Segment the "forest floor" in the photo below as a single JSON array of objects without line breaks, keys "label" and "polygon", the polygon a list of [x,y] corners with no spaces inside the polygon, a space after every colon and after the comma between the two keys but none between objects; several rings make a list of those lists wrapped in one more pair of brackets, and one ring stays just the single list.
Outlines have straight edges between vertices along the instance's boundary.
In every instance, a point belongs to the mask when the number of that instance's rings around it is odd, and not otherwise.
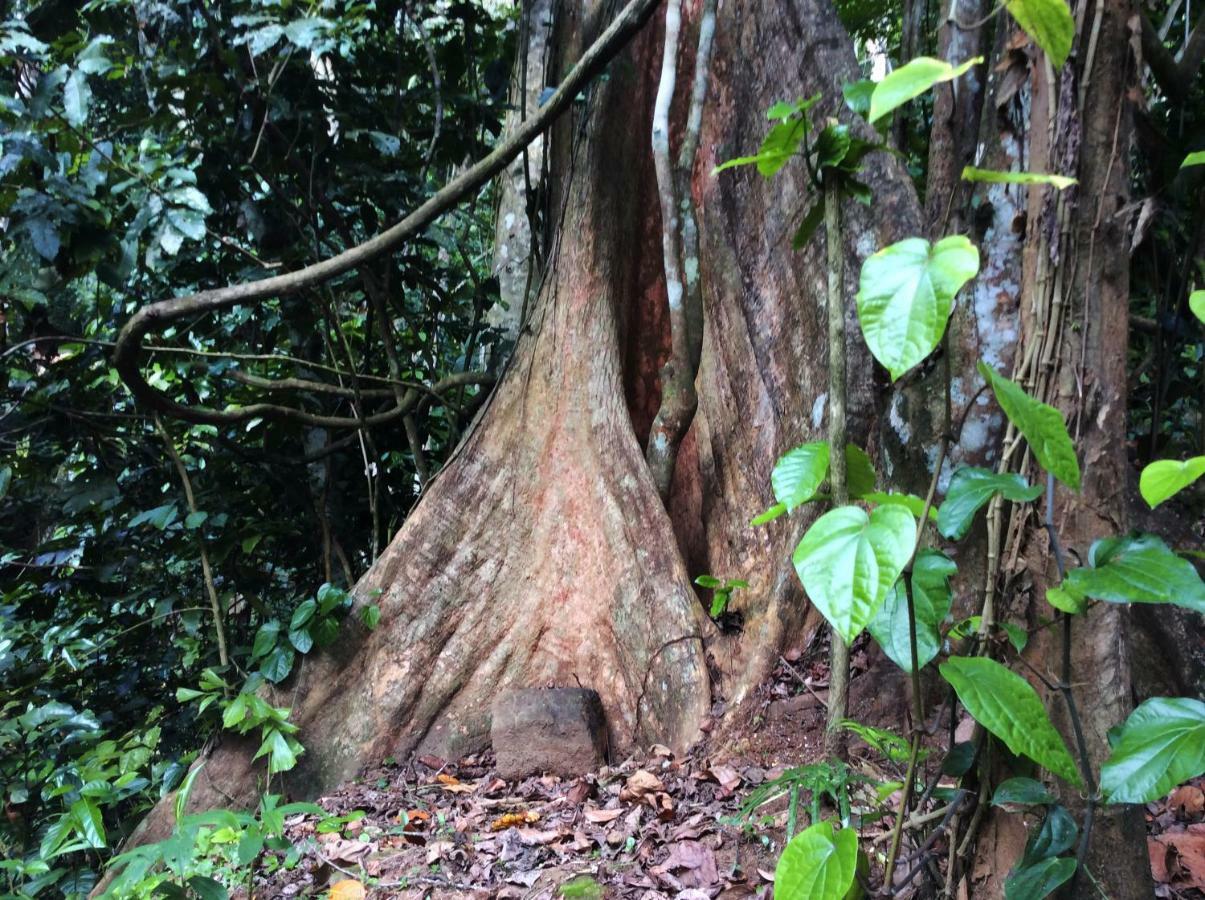
[{"label": "forest floor", "polygon": [[[751,705],[736,740],[727,732],[724,758],[712,758],[706,739],[681,758],[662,746],[580,778],[534,777],[510,783],[495,776],[490,753],[451,762],[429,756],[377,767],[318,801],[335,819],[301,815],[288,819],[286,833],[296,848],[288,865],[278,852],[257,878],[256,897],[405,898],[631,898],[635,900],[771,899],[773,873],[791,815],[788,793],[774,791],[776,781],[793,772],[821,792],[834,776],[820,761],[827,673],[822,646],[807,654],[789,652]],[[1198,779],[1147,810],[1149,842],[1158,898],[1205,898],[1205,779]],[[872,812],[899,801],[889,784],[902,781],[904,758],[854,738],[846,787],[863,846],[886,851],[892,816]],[[902,684],[884,691],[883,672],[866,677],[867,650],[854,646],[851,706],[861,722],[887,727],[903,702]],[[904,847],[902,858],[915,857],[904,869],[916,872],[912,891],[896,896],[929,896],[943,875],[948,848],[941,836],[927,848]],[[796,815],[801,827],[808,823],[811,792],[802,790]],[[943,751],[945,724],[935,730],[932,751]],[[839,812],[826,796],[822,814],[831,817]],[[750,810],[768,792],[778,797]]]}]

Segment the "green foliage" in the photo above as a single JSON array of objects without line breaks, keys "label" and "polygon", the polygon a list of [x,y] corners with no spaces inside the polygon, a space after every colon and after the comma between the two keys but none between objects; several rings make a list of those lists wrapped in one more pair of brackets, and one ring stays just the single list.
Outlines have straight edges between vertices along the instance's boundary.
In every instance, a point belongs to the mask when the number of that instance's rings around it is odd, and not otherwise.
[{"label": "green foliage", "polygon": [[742,803],[735,819],[736,824],[749,819],[762,807],[783,796],[790,796],[792,809],[797,806],[801,794],[807,793],[811,821],[816,822],[821,818],[822,801],[827,798],[837,810],[844,826],[850,823],[851,809],[848,788],[851,783],[866,780],[839,760],[831,760],[788,769],[776,778],[765,781],[752,790]]},{"label": "green foliage", "polygon": [[[910,582],[914,609],[917,650],[917,667],[924,667],[938,655],[942,644],[940,627],[950,612],[951,594],[949,579],[957,572],[955,563],[936,549],[919,552],[913,564]],[[907,575],[895,584],[869,626],[870,632],[888,657],[905,671],[911,671],[913,665],[905,582]]]},{"label": "green foliage", "polygon": [[728,160],[713,168],[713,175],[728,169],[748,165],[755,165],[761,175],[768,177],[775,175],[800,150],[810,126],[807,116],[810,109],[821,98],[820,94],[793,102],[779,101],[767,110],[766,118],[775,123],[764,138],[757,154]]},{"label": "green foliage", "polygon": [[1056,189],[1062,190],[1078,183],[1077,179],[1061,175],[1018,171],[999,171],[982,169],[967,165],[962,171],[961,176],[962,180],[974,182],[987,183],[1021,184],[1030,185],[1053,185]]},{"label": "green foliage", "polygon": [[846,642],[852,642],[874,617],[911,555],[915,533],[915,520],[908,510],[896,504],[876,507],[869,515],[861,509],[851,506],[834,509],[822,516],[808,529],[793,555],[794,565],[811,601]]},{"label": "green foliage", "polygon": [[875,87],[870,100],[868,121],[874,123],[900,106],[928,91],[936,85],[956,79],[973,67],[983,62],[983,57],[975,57],[955,66],[943,60],[927,57],[919,57],[909,61],[884,77]]},{"label": "green foliage", "polygon": [[1062,739],[1050,721],[1040,698],[1027,681],[994,660],[984,657],[952,657],[939,666],[942,676],[954,687],[960,701],[974,719],[1006,745],[1014,754],[1026,756],[1073,785],[1082,786],[1082,779]]},{"label": "green foliage", "polygon": [[1020,868],[1011,872],[1005,883],[1004,890],[1005,900],[1041,900],[1051,894],[1072,877],[1076,870],[1077,864],[1075,858],[1047,858],[1036,864]]},{"label": "green foliage", "polygon": [[1174,787],[1205,772],[1205,703],[1192,698],[1151,698],[1132,712],[1124,724],[1108,758],[1101,768],[1101,789],[1109,803],[1148,803],[1162,798]]},{"label": "green foliage", "polygon": [[1075,22],[1065,0],[1006,0],[1005,7],[1015,20],[1047,55],[1056,71],[1061,68],[1069,55],[1075,34]]},{"label": "green foliage", "polygon": [[771,482],[776,500],[785,507],[787,512],[812,499],[828,475],[829,461],[829,447],[827,442],[820,441],[802,445],[787,452],[777,462],[771,474]]},{"label": "green foliage", "polygon": [[1022,476],[1015,473],[996,473],[985,469],[965,466],[957,469],[951,478],[946,496],[937,513],[937,527],[942,536],[951,540],[961,540],[970,528],[975,515],[995,494],[999,493],[1007,500],[1018,503],[1035,500],[1042,492],[1042,485],[1029,485]]},{"label": "green foliage", "polygon": [[709,575],[701,575],[696,578],[694,583],[699,586],[713,591],[713,597],[709,609],[709,614],[713,620],[723,615],[727,610],[734,592],[739,589],[746,589],[749,585],[745,580],[733,579],[722,580]]},{"label": "green foliage", "polygon": [[1181,163],[1180,169],[1202,165],[1205,165],[1205,149],[1187,154]]},{"label": "green foliage", "polygon": [[880,250],[863,262],[857,299],[857,309],[863,335],[873,355],[890,373],[894,381],[933,352],[944,334],[956,293],[978,272],[979,252],[964,236],[950,236],[933,245],[921,238],[907,239]]},{"label": "green foliage", "polygon": [[1041,783],[1033,779],[1025,777],[1014,777],[1006,780],[996,787],[992,800],[992,805],[998,806],[1015,805],[1045,805],[1053,802],[1054,798]]},{"label": "green foliage", "polygon": [[[1196,290],[1191,293],[1189,299],[1189,305],[1192,312],[1200,322],[1205,323],[1205,290]],[[1201,152],[1205,155],[1205,150]]]},{"label": "green foliage", "polygon": [[857,833],[849,827],[834,831],[833,823],[828,820],[817,822],[794,837],[784,849],[775,871],[774,900],[841,900],[853,884],[857,863]]},{"label": "green foliage", "polygon": [[1164,502],[1199,479],[1205,472],[1205,454],[1182,461],[1162,460],[1151,463],[1144,468],[1141,474],[1139,486],[1142,497],[1152,509]]},{"label": "green foliage", "polygon": [[1161,539],[1153,535],[1141,535],[1103,539],[1094,542],[1089,551],[1088,566],[1070,570],[1060,588],[1073,604],[1087,598],[1119,603],[1167,603],[1179,605],[1198,612],[1205,612],[1205,584],[1192,564],[1173,553]]},{"label": "green foliage", "polygon": [[1025,437],[1038,463],[1062,483],[1077,491],[1080,486],[1080,472],[1075,450],[1061,414],[1054,408],[1032,398],[1014,383],[981,361],[977,368],[994,392],[998,403],[1009,419]]}]

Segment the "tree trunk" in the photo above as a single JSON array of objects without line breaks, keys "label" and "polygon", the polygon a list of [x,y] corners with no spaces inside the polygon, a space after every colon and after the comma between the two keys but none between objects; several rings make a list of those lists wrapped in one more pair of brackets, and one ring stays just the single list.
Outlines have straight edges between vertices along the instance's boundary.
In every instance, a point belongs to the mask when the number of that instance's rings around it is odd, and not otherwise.
[{"label": "tree trunk", "polygon": [[[727,0],[719,10],[709,95],[691,187],[698,212],[705,325],[696,414],[679,450],[667,512],[646,466],[643,449],[660,402],[659,375],[670,349],[658,203],[648,137],[661,56],[659,16],[548,138],[549,254],[509,364],[478,421],[382,556],[356,587],[357,604],[379,604],[381,624],[368,634],[350,617],[336,649],[306,661],[278,700],[291,707],[307,752],[283,781],[291,794],[313,797],[380,757],[424,751],[451,758],[487,744],[491,699],[505,687],[581,684],[601,693],[614,754],[652,740],[682,747],[696,738],[715,701],[737,704],[765,677],[782,649],[817,627],[791,563],[791,552],[818,510],[806,510],[755,529],[748,520],[773,502],[769,472],[783,450],[822,437],[828,400],[825,235],[794,252],[790,240],[816,196],[801,165],[788,166],[770,183],[748,168],[712,176],[715,164],[752,151],[766,131],[765,109],[777,100],[823,94],[815,116],[853,119],[841,102],[841,84],[858,78],[853,49],[827,0]],[[926,227],[910,179],[894,155],[876,154],[867,163],[875,206],[842,205],[849,438],[876,457],[889,483],[920,489],[941,418],[930,414],[935,379],[921,372],[899,391],[889,390],[862,341],[852,303],[861,262],[876,249],[907,236],[970,229],[983,249],[983,274],[951,323],[949,347],[956,377],[955,418],[971,407],[954,462],[997,463],[1005,424],[994,405],[977,402],[977,357],[1009,372],[1047,332],[1051,306],[1026,313],[1021,297],[1062,297],[1050,366],[1034,368],[1038,390],[1070,413],[1085,451],[1085,489],[1079,497],[1059,495],[1064,541],[1083,552],[1091,538],[1124,526],[1123,502],[1126,275],[1123,204],[1128,166],[1126,2],[1106,0],[1095,60],[1085,61],[1097,3],[1088,3],[1075,70],[1092,77],[1072,79],[1056,99],[1041,66],[1022,56],[1020,73],[995,68],[986,92],[981,69],[963,97],[938,94],[933,184],[957,193],[959,170],[972,153],[986,167],[1078,172],[1082,187],[1052,208],[1048,190],[992,186],[981,194],[991,205],[969,222],[964,194],[951,195],[949,223],[931,188]],[[1075,682],[1095,685],[1091,743],[1098,762],[1106,727],[1118,721],[1130,700],[1123,611],[1108,608],[1081,626]],[[191,798],[194,808],[249,801],[264,778],[247,743],[228,739],[212,754]],[[562,71],[603,24],[605,3],[556,0],[550,72]],[[707,617],[690,581],[703,572],[750,582],[733,603],[743,616],[743,631],[721,635]],[[1016,555],[1005,576],[1030,573],[1035,608],[1051,575],[1038,522],[1024,521],[1009,530]],[[980,860],[1005,860],[997,871],[971,870],[977,894],[993,897],[1018,848],[992,819]],[[1063,282],[1038,277],[1048,234],[1076,261]],[[989,30],[956,36],[947,27],[940,50],[960,60],[991,39]],[[700,3],[685,2],[680,71],[690,71]],[[1145,851],[1141,840],[1092,864],[1097,877],[1136,866],[1125,854]],[[996,63],[1016,52],[1002,15],[995,26]],[[671,136],[680,132],[689,92],[680,91],[671,113]],[[144,839],[171,826],[164,804],[149,819]],[[982,598],[982,577],[958,598],[964,608]],[[983,108],[982,155],[968,129]],[[990,5],[959,0],[963,22]],[[1094,845],[1106,852],[1119,832],[1102,832]],[[1137,896],[1112,879],[1110,897]]]}]

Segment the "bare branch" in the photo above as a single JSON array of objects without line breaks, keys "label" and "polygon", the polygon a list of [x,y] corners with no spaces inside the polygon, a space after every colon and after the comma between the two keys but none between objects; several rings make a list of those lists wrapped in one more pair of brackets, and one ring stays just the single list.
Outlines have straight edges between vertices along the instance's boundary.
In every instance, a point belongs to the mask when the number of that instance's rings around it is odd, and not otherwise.
[{"label": "bare branch", "polygon": [[354,420],[306,414],[298,410],[263,403],[230,411],[182,404],[147,383],[139,364],[144,336],[185,318],[264,301],[270,298],[296,293],[338,277],[402,246],[447,211],[504,169],[530,142],[571,106],[577,95],[635,35],[655,9],[660,0],[632,0],[575,65],[547,103],[534,116],[520,125],[508,140],[456,178],[400,222],[376,236],[337,255],[294,272],[153,303],[135,312],[119,334],[113,357],[114,366],[137,400],[160,412],[195,423],[227,424],[259,417],[289,420],[326,427],[375,425],[405,414],[397,406],[383,413]]}]

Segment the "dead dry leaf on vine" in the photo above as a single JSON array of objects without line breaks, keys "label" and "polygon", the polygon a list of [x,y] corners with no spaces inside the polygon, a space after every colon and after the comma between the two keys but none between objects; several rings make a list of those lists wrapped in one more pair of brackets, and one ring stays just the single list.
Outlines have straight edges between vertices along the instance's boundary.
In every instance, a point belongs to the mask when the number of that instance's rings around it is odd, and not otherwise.
[{"label": "dead dry leaf on vine", "polygon": [[331,888],[329,894],[329,900],[363,900],[367,894],[362,883],[354,879],[345,879],[335,883]]}]

